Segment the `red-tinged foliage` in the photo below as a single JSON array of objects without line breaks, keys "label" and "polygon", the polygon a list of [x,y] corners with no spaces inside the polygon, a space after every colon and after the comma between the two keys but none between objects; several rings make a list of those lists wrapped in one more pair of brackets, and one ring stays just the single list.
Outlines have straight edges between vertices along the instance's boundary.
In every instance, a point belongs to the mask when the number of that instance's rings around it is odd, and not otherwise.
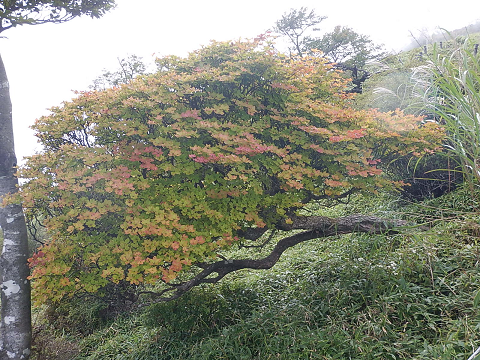
[{"label": "red-tinged foliage", "polygon": [[137,79],[118,88],[80,94],[78,98],[52,110],[52,115],[39,119],[34,127],[44,148],[43,152],[30,158],[20,171],[22,177],[28,179],[21,191],[28,216],[42,217],[52,239],[31,258],[33,282],[37,301],[54,300],[75,292],[96,292],[110,282],[126,281],[133,284],[171,282],[183,271],[195,264],[201,267],[216,257],[220,250],[240,241],[251,230],[275,229],[288,224],[291,228],[296,212],[311,201],[359,191],[376,191],[380,188],[395,188],[403,185],[383,177],[379,160],[434,151],[443,137],[442,129],[431,123],[419,126],[421,119],[405,115],[399,111],[385,114],[374,111],[356,111],[351,106],[351,96],[345,94],[345,80],[319,57],[289,58],[277,53],[267,44],[256,40],[232,43],[214,43],[191,54],[185,59],[171,57],[158,60],[160,70],[155,74]]}]

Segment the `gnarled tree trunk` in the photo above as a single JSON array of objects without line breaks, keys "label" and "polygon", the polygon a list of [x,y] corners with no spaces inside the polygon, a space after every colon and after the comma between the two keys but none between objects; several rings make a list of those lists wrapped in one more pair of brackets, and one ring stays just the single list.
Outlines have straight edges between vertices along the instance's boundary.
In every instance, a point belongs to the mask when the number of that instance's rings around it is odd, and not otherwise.
[{"label": "gnarled tree trunk", "polygon": [[[3,246],[0,258],[1,315],[0,360],[13,359],[28,359],[30,354],[31,328],[30,284],[28,280],[29,270],[27,262],[28,254],[27,229],[21,205],[15,204],[2,207],[0,202],[0,225],[3,232]],[[8,80],[3,62],[0,55],[0,199],[6,194],[16,192],[18,181],[14,174],[15,172],[16,158],[14,150],[13,128],[12,121],[12,108]]]}]

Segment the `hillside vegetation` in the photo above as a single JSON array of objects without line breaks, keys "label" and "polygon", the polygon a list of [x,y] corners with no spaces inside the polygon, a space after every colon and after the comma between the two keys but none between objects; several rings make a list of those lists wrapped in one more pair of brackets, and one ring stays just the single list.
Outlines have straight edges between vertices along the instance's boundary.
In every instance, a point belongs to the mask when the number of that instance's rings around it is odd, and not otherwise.
[{"label": "hillside vegetation", "polygon": [[[360,359],[466,359],[477,344],[480,327],[480,310],[472,305],[474,298],[480,288],[479,262],[480,256],[478,214],[478,201],[472,202],[470,189],[459,188],[456,192],[418,204],[409,204],[388,196],[345,205],[383,214],[393,212],[417,222],[424,221],[432,228],[420,231],[414,228],[404,234],[383,236],[350,235],[302,244],[292,250],[269,272],[243,273],[227,278],[220,285],[198,288],[174,301],[129,311],[112,320],[108,320],[108,311],[101,302],[78,300],[40,313],[49,315],[37,324],[36,346],[44,351],[46,358],[67,359]],[[343,208],[331,209],[341,213]]]},{"label": "hillside vegetation", "polygon": [[[122,299],[120,292],[116,301],[92,297],[75,298],[35,308],[34,359],[83,360],[212,359],[286,359],[468,359],[480,345],[480,187],[467,157],[462,159],[462,151],[479,139],[467,139],[459,143],[456,135],[450,137],[448,151],[411,162],[407,160],[390,166],[389,175],[395,179],[408,180],[411,185],[400,191],[350,197],[345,203],[329,207],[328,202],[315,204],[306,210],[317,215],[337,217],[357,213],[404,220],[408,224],[396,233],[371,235],[365,234],[338,235],[302,243],[288,250],[270,271],[243,271],[231,274],[218,283],[201,285],[172,302],[152,304],[147,296],[137,303]],[[430,109],[418,99],[419,70],[438,54],[448,54],[464,42],[452,40],[440,48],[427,47],[427,54],[422,47],[397,55],[388,57],[374,67],[376,73],[367,82],[357,101],[358,108],[376,107],[389,112],[399,107],[407,112],[424,115],[428,121],[441,121],[441,114]],[[234,246],[227,257],[240,258],[247,249]],[[478,35],[467,39],[467,45],[477,43]],[[456,126],[467,126],[465,121],[458,121]],[[262,252],[270,251],[267,243]]]}]

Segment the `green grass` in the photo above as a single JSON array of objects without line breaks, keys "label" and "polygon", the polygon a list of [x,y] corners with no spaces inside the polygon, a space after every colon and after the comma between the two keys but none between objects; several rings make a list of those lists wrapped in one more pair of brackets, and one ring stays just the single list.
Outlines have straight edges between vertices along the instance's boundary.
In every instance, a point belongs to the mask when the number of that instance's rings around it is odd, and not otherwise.
[{"label": "green grass", "polygon": [[[119,320],[103,330],[84,339],[82,343],[82,355],[76,359],[381,359],[440,359],[465,358],[478,340],[480,315],[472,306],[473,296],[480,286],[477,263],[480,255],[480,249],[475,245],[464,246],[436,238],[436,233],[422,238],[404,238],[395,250],[397,239],[393,239],[387,244],[364,237],[339,240],[326,246],[304,246],[288,256],[289,264],[281,264],[272,273],[235,280],[214,288],[197,290],[173,303],[156,305],[135,316]],[[305,252],[321,252],[319,256],[305,257]]]}]

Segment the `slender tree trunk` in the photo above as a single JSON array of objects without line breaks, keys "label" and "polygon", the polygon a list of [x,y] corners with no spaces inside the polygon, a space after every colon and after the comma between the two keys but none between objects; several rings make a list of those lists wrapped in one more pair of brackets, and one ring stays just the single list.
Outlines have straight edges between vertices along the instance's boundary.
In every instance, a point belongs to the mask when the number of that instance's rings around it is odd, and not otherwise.
[{"label": "slender tree trunk", "polygon": [[[28,254],[27,229],[21,205],[15,204],[2,207],[0,201],[0,225],[3,232],[3,247],[0,258],[1,318],[0,331],[0,360],[15,359],[28,359],[30,354],[31,332],[31,319],[30,286],[28,279],[29,271],[27,262]],[[0,199],[6,194],[16,192],[18,181],[15,175],[16,158],[14,150],[14,144],[12,118],[12,108],[8,80],[3,62],[0,55]]]}]

